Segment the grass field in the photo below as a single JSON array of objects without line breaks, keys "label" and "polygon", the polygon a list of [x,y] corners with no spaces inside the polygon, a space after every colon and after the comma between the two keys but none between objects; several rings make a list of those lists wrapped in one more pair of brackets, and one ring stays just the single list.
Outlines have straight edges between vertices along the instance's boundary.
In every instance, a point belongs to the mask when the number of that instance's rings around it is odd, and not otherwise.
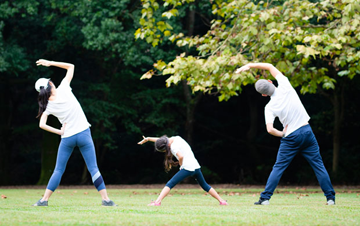
[{"label": "grass field", "polygon": [[360,204],[359,189],[337,190],[336,206],[325,206],[326,200],[322,193],[319,189],[277,189],[268,206],[256,206],[252,204],[257,200],[262,189],[239,188],[235,189],[221,189],[215,187],[222,197],[228,201],[229,206],[219,206],[217,201],[199,189],[173,189],[168,197],[164,199],[161,206],[148,208],[147,204],[156,198],[161,189],[108,189],[110,198],[120,206],[114,207],[102,207],[100,197],[95,189],[58,189],[50,199],[48,207],[31,207],[43,194],[44,189],[0,189],[0,225],[141,225],[268,225],[360,225]]}]

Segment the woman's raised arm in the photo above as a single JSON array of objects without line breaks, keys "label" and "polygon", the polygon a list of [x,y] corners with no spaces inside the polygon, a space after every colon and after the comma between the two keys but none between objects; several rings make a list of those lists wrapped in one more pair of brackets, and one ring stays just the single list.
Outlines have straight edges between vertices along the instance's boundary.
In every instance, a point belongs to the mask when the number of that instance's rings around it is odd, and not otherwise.
[{"label": "woman's raised arm", "polygon": [[38,59],[40,60],[36,61],[37,66],[41,65],[42,66],[47,66],[45,67],[54,66],[59,67],[67,70],[67,72],[65,77],[64,79],[68,80],[69,85],[73,77],[74,71],[75,66],[73,64],[62,62],[50,61],[43,59]]}]

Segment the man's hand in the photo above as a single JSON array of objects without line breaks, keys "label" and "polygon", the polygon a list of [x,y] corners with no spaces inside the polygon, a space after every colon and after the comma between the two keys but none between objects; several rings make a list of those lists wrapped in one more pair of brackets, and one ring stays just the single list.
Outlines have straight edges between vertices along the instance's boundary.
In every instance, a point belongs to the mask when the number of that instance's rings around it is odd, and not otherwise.
[{"label": "man's hand", "polygon": [[283,138],[285,136],[287,129],[288,125],[286,125],[283,129],[282,133],[283,131]]},{"label": "man's hand", "polygon": [[240,73],[248,70],[251,68],[247,65],[245,65],[241,67],[236,70],[235,73]]}]

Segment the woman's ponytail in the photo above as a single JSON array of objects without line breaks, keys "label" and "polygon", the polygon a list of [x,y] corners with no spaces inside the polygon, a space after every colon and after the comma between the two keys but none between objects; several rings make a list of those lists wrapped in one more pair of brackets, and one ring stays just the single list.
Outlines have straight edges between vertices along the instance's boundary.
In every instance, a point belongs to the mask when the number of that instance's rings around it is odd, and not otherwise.
[{"label": "woman's ponytail", "polygon": [[51,95],[51,87],[49,83],[46,89],[42,86],[40,87],[40,91],[38,95],[38,101],[39,107],[38,116],[37,114],[36,118],[42,117],[41,116],[46,109],[48,102],[49,98]]},{"label": "woman's ponytail", "polygon": [[165,171],[168,172],[171,170],[172,166],[176,166],[180,164],[179,163],[177,160],[177,162],[173,161],[173,155],[172,155],[169,143],[169,139],[165,136],[161,136],[155,143],[155,149],[160,152],[165,152],[165,156],[164,161]]}]

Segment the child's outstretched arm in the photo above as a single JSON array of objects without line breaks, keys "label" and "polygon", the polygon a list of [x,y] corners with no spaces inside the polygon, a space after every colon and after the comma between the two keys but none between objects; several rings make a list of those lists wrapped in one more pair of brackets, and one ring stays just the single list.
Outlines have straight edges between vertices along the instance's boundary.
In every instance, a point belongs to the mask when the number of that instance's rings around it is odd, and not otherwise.
[{"label": "child's outstretched arm", "polygon": [[154,142],[156,142],[156,140],[160,139],[156,137],[147,137],[143,136],[143,140],[137,143],[141,145],[149,141]]}]

